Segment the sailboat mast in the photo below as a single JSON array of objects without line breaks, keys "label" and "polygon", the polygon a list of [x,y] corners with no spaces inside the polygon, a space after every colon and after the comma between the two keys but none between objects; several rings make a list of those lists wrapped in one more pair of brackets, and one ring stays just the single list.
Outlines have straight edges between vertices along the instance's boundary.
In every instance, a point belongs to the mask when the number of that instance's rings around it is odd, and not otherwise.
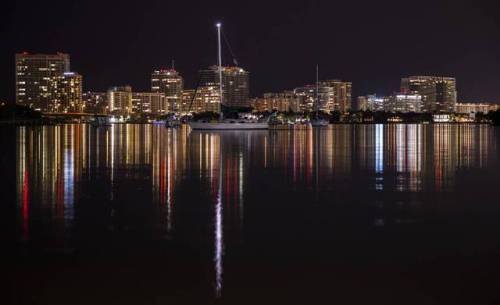
[{"label": "sailboat mast", "polygon": [[316,68],[316,99],[315,103],[316,113],[316,117],[318,117],[319,109],[319,66],[317,63]]},{"label": "sailboat mast", "polygon": [[222,88],[222,64],[221,45],[221,24],[220,22],[216,24],[217,28],[218,38],[218,60],[219,84],[220,104],[220,112],[222,118],[223,93]]}]

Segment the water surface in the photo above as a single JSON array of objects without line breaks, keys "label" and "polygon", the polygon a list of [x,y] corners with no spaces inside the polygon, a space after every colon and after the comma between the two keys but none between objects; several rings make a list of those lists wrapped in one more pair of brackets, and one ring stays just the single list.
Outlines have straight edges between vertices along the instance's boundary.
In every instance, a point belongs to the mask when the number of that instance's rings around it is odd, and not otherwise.
[{"label": "water surface", "polygon": [[78,125],[2,128],[5,199],[2,203],[11,243],[5,259],[11,284],[12,304],[155,304],[190,303],[264,304],[268,303],[409,304],[489,304],[500,300],[497,296],[500,271],[500,168],[498,147],[500,130],[487,125],[335,125],[326,128],[305,130],[225,132],[189,132],[188,128],[168,129],[160,126],[118,124],[106,128]]}]

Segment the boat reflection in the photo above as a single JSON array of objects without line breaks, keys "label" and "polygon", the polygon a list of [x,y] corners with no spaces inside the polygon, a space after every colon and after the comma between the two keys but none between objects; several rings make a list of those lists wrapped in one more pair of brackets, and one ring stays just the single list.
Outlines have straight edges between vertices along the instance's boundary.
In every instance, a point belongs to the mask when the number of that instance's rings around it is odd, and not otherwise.
[{"label": "boat reflection", "polygon": [[244,208],[243,199],[248,165],[246,161],[255,141],[267,137],[267,131],[247,131],[243,133],[236,131],[194,131],[189,136],[193,149],[191,153],[192,161],[191,165],[193,170],[198,170],[200,179],[209,181],[214,206],[213,211],[213,257],[215,278],[214,283],[216,297],[221,297],[223,286],[223,261],[226,248],[224,243],[225,229],[236,232],[243,226]]}]

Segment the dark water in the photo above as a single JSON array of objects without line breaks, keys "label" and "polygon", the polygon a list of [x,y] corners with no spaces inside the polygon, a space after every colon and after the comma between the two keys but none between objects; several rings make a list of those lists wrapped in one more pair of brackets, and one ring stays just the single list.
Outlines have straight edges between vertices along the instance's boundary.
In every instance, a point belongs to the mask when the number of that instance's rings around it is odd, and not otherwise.
[{"label": "dark water", "polygon": [[96,128],[86,125],[1,128],[3,184],[2,217],[8,235],[3,259],[9,292],[2,297],[13,304],[329,304],[499,304],[500,276],[500,129],[485,125],[336,125],[316,130],[190,133],[184,128],[173,130],[151,125],[115,125],[109,128]]}]

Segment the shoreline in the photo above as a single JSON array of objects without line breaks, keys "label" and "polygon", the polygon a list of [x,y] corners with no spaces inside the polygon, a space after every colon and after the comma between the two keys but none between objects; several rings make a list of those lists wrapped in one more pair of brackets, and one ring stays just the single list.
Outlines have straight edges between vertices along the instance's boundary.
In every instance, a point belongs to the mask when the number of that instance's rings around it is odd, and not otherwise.
[{"label": "shoreline", "polygon": [[[492,123],[484,122],[334,122],[327,125],[380,125],[378,124],[387,125],[396,125],[400,124],[409,125],[413,125],[417,124],[422,125],[438,125],[447,124],[456,125],[484,125],[499,126]],[[47,122],[35,120],[15,120],[13,121],[0,121],[0,126],[46,126],[69,125],[77,124],[88,125],[93,125],[89,122]],[[277,130],[284,129],[309,128],[314,128],[307,124],[278,124],[276,125],[270,125],[269,129]],[[127,124],[144,125],[158,125],[157,123],[143,122],[135,122],[119,122],[111,123],[111,125]],[[95,126],[99,128],[103,126]]]}]

